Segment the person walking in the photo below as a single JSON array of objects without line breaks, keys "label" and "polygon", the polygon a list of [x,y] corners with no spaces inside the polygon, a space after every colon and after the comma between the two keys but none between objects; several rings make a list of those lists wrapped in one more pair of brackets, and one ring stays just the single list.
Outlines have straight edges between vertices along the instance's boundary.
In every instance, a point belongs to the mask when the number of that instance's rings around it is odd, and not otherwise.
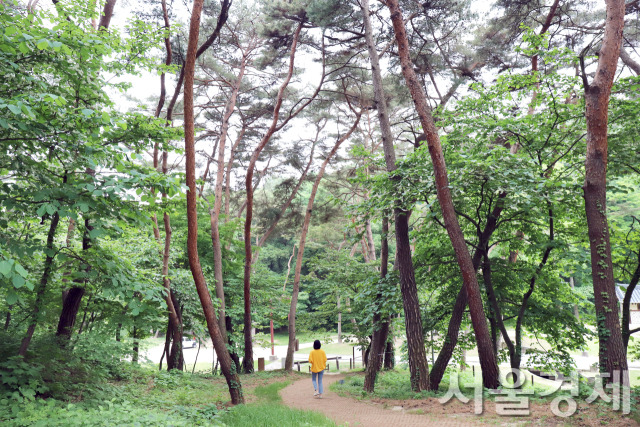
[{"label": "person walking", "polygon": [[312,382],[314,389],[314,397],[322,398],[323,392],[323,374],[326,367],[327,357],[325,352],[321,348],[321,344],[319,340],[315,340],[313,345],[314,349],[309,353],[309,363],[311,364]]}]

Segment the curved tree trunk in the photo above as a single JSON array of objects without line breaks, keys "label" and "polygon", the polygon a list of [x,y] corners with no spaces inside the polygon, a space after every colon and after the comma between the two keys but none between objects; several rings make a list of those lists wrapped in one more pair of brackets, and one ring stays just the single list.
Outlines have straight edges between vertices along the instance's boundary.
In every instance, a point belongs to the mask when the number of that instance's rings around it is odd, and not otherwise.
[{"label": "curved tree trunk", "polygon": [[[396,243],[396,262],[399,268],[401,289],[404,309],[410,373],[411,386],[414,391],[429,390],[429,376],[428,363],[426,357],[423,331],[417,290],[410,246],[408,220],[409,212],[398,208],[394,208]],[[363,0],[361,3],[365,32],[371,65],[375,100],[381,132],[385,160],[387,171],[391,173],[396,170],[395,157],[390,123],[384,93],[378,55],[373,39],[373,33],[370,22],[368,0]],[[397,179],[393,175],[391,179]]]},{"label": "curved tree trunk", "polygon": [[291,371],[293,367],[293,361],[295,346],[295,337],[296,313],[303,257],[307,234],[310,222],[314,202],[317,191],[327,165],[331,159],[336,153],[343,142],[349,138],[358,125],[362,112],[358,112],[354,123],[347,133],[337,140],[334,146],[322,164],[314,183],[309,198],[301,233],[294,273],[294,281],[289,315],[288,334],[289,332],[287,352],[285,362],[285,370]]},{"label": "curved tree trunk", "polygon": [[48,251],[45,259],[43,272],[37,290],[34,307],[31,313],[31,317],[27,332],[21,343],[19,351],[19,355],[24,357],[27,351],[34,333],[38,320],[38,316],[41,309],[42,302],[49,280],[53,265],[54,256],[49,254],[54,251],[54,240],[59,222],[59,216],[58,212],[55,212],[52,217],[47,237],[46,247]]},{"label": "curved tree trunk", "polygon": [[216,295],[220,302],[220,306],[218,316],[219,327],[226,342],[227,340],[225,321],[226,316],[225,309],[225,300],[223,278],[222,248],[220,239],[219,228],[219,219],[222,207],[222,203],[224,172],[224,155],[228,133],[230,119],[235,107],[237,98],[244,75],[247,59],[246,55],[243,55],[238,76],[233,86],[231,95],[226,105],[221,127],[220,136],[218,146],[218,162],[215,191],[214,207],[210,212],[211,232],[214,260],[214,272]]},{"label": "curved tree trunk", "polygon": [[495,389],[499,386],[497,361],[492,349],[492,345],[475,270],[459,224],[452,201],[444,157],[438,134],[433,119],[420,83],[413,69],[413,65],[409,56],[409,48],[405,26],[397,0],[389,0],[387,4],[389,8],[396,38],[402,71],[425,133],[435,175],[436,191],[447,231],[449,235],[460,269],[469,305],[471,317],[476,339],[482,372],[484,386],[491,389]]},{"label": "curved tree trunk", "polygon": [[190,23],[189,38],[184,69],[185,80],[184,87],[184,111],[185,145],[187,193],[187,212],[188,230],[187,247],[190,267],[198,294],[204,313],[209,332],[220,363],[221,369],[226,379],[233,405],[245,402],[238,373],[233,365],[219,326],[209,291],[200,264],[197,246],[197,235],[198,231],[195,172],[195,147],[194,132],[195,134],[193,103],[194,103],[193,90],[196,54],[203,0],[194,0]]},{"label": "curved tree trunk", "polygon": [[294,62],[297,45],[303,25],[302,21],[297,27],[294,33],[290,53],[288,73],[278,92],[274,108],[272,124],[265,134],[253,153],[247,168],[247,173],[245,183],[247,197],[246,200],[246,212],[244,232],[245,259],[244,266],[244,321],[245,355],[243,363],[245,369],[253,370],[253,358],[251,332],[251,314],[250,285],[252,258],[251,235],[251,227],[253,212],[253,175],[255,166],[262,151],[270,140],[278,127],[279,112],[284,98],[284,93],[291,79],[294,69]]},{"label": "curved tree trunk", "polygon": [[[183,333],[182,324],[182,318],[178,302],[171,288],[171,282],[168,275],[168,267],[170,255],[170,245],[172,233],[169,214],[165,211],[163,215],[163,220],[165,235],[163,248],[160,253],[162,257],[162,267],[161,271],[165,292],[164,296],[168,311],[169,321],[168,332],[173,340],[171,347],[166,346],[167,362],[167,370],[175,369],[182,370],[183,365],[182,342]],[[156,119],[160,116],[166,97],[165,75],[164,71],[160,77],[160,96],[155,113]],[[170,65],[172,61],[172,51],[170,41],[167,35],[164,40],[166,53],[165,65]],[[161,1],[166,32],[169,31],[170,27],[166,0]],[[161,169],[163,174],[168,175],[168,154],[165,150],[162,154],[162,164]],[[156,214],[153,215],[154,227],[154,235],[159,245],[160,243],[160,234]],[[158,143],[154,147],[153,157],[154,167],[157,170],[159,166]],[[161,197],[166,201],[168,195],[164,192]]]}]

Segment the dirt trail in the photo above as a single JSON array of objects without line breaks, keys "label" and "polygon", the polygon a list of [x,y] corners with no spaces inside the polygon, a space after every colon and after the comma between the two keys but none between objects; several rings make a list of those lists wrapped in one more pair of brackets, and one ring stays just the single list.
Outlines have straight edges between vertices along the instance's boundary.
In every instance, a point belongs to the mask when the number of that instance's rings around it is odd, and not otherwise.
[{"label": "dirt trail", "polygon": [[386,409],[380,405],[365,401],[358,401],[351,398],[342,397],[329,390],[329,385],[346,377],[343,375],[324,374],[324,394],[323,399],[314,398],[311,379],[299,380],[280,391],[284,404],[290,407],[321,412],[334,421],[339,425],[358,426],[404,426],[408,427],[419,426],[437,426],[441,427],[454,426],[479,425],[470,418],[472,414],[455,414],[448,417],[444,417],[432,414],[409,414],[399,407]]},{"label": "dirt trail", "polygon": [[324,373],[324,399],[313,398],[313,389],[310,378],[299,380],[280,391],[283,403],[290,407],[306,410],[312,410],[322,413],[341,426],[400,426],[404,427],[423,426],[447,427],[452,426],[479,426],[486,425],[506,427],[535,426],[553,427],[568,426],[594,427],[606,424],[610,427],[627,427],[640,425],[635,419],[620,416],[619,412],[614,412],[600,405],[589,405],[581,402],[577,411],[572,417],[566,418],[555,417],[551,413],[548,403],[538,402],[530,402],[530,416],[499,416],[496,412],[496,402],[485,401],[483,407],[483,416],[475,415],[473,400],[466,404],[456,401],[442,405],[437,398],[399,400],[383,399],[365,400],[361,401],[350,397],[341,397],[328,389],[331,384],[346,377],[344,375]]}]

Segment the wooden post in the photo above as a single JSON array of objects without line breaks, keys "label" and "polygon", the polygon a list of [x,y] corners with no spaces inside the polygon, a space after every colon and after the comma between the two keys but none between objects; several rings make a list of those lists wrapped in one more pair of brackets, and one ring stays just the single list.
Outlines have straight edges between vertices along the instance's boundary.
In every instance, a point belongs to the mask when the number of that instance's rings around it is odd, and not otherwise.
[{"label": "wooden post", "polygon": [[299,339],[296,338],[295,343],[295,351],[299,351]]},{"label": "wooden post", "polygon": [[265,360],[262,356],[261,358],[258,358],[258,371],[264,371],[265,369]]}]

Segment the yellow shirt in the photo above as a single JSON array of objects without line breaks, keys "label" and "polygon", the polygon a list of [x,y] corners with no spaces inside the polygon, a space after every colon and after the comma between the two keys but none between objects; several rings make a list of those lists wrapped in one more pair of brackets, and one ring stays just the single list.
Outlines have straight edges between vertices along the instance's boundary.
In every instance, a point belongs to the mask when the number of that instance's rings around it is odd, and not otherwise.
[{"label": "yellow shirt", "polygon": [[311,372],[317,373],[323,371],[326,367],[327,357],[325,352],[321,349],[315,350],[315,349],[310,352],[309,357],[309,361],[311,364]]}]

